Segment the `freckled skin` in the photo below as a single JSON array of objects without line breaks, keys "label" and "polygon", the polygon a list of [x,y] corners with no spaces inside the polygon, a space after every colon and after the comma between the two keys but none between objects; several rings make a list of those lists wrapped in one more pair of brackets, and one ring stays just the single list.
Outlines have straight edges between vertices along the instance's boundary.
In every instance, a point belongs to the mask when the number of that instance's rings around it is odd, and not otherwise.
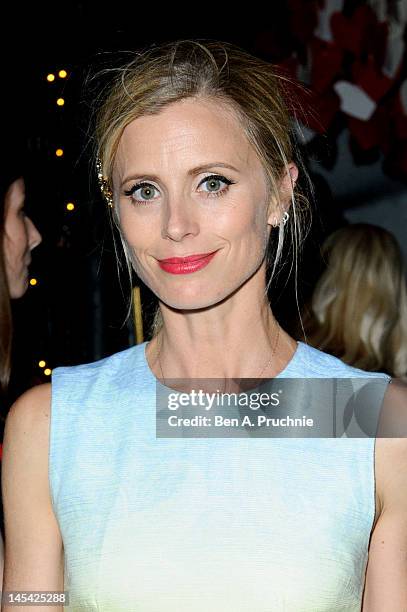
[{"label": "freckled skin", "polygon": [[7,279],[11,298],[19,298],[23,296],[28,287],[28,267],[31,260],[30,252],[41,243],[42,239],[41,235],[31,220],[23,211],[25,196],[24,180],[20,178],[11,184],[5,196],[4,217],[4,240],[3,244],[5,264]]}]

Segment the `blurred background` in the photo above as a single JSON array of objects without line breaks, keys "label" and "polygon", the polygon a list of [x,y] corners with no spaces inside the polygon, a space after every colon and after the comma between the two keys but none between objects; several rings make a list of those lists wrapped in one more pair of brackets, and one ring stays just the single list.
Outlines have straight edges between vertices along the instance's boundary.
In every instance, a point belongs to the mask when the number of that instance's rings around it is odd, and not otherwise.
[{"label": "blurred background", "polygon": [[[118,273],[107,208],[97,189],[94,170],[90,163],[89,102],[92,94],[85,82],[103,65],[117,63],[123,53],[156,43],[183,38],[219,39],[232,42],[260,57],[277,64],[310,89],[306,102],[314,111],[302,119],[301,141],[315,185],[314,220],[299,271],[298,295],[300,306],[312,291],[321,267],[319,248],[324,236],[346,223],[360,221],[378,224],[394,233],[407,259],[407,65],[405,52],[407,0],[280,0],[261,8],[203,4],[198,8],[115,2],[108,5],[97,2],[63,2],[54,3],[33,3],[25,7],[20,4],[2,16],[1,56],[2,60],[2,132],[4,140],[29,149],[26,209],[43,236],[43,242],[33,253],[29,289],[22,299],[13,301],[14,328],[13,361],[10,401],[31,385],[47,382],[54,367],[94,361],[136,343],[133,317],[124,323],[130,291],[126,276]],[[289,331],[297,316],[293,276],[281,275],[271,297],[278,319]],[[147,288],[141,285],[145,336],[154,301]]]}]

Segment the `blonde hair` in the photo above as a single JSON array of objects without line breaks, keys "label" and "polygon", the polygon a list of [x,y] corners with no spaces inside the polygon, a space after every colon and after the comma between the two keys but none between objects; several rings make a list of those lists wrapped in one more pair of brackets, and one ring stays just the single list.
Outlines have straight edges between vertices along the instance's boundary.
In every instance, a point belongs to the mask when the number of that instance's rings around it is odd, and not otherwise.
[{"label": "blonde hair", "polygon": [[315,347],[335,355],[348,364],[369,371],[384,371],[393,376],[403,377],[407,375],[407,295],[405,273],[400,249],[394,237],[386,230],[371,224],[357,223],[337,230],[327,238],[322,247],[322,254],[327,263],[326,269],[318,281],[311,300],[310,311],[305,312],[303,322],[307,335],[307,341]]},{"label": "blonde hair", "polygon": [[[308,184],[308,190],[313,190],[296,145],[296,130],[298,126],[293,100],[293,83],[279,73],[272,64],[251,55],[242,49],[230,43],[208,40],[180,40],[150,47],[138,53],[122,67],[103,71],[109,78],[109,82],[96,100],[95,158],[100,160],[102,173],[106,179],[108,185],[112,186],[112,176],[115,157],[121,136],[126,126],[140,116],[157,114],[169,105],[186,98],[214,100],[235,112],[249,141],[254,148],[264,168],[269,196],[273,195],[282,211],[279,189],[279,181],[288,169],[288,164],[294,160]],[[291,229],[292,251],[295,255],[295,270],[297,271],[297,258],[309,221],[310,207],[307,198],[298,186],[292,188],[290,218],[287,229]],[[282,221],[279,226],[277,245],[272,231],[266,257],[267,270],[272,269],[265,295],[273,278],[282,253],[285,229]],[[118,206],[114,206],[112,212],[113,221],[119,231],[131,283],[131,259],[128,253],[128,246],[121,231]],[[158,306],[152,326],[153,337],[162,327],[161,311]]]}]

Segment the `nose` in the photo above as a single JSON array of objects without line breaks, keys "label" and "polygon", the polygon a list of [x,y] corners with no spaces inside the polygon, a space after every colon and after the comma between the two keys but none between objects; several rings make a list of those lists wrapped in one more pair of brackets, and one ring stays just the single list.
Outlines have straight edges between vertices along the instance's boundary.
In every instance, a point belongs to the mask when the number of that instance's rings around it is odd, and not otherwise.
[{"label": "nose", "polygon": [[42,237],[40,233],[30,218],[26,217],[28,240],[29,249],[32,250],[39,245],[42,241]]},{"label": "nose", "polygon": [[193,236],[199,234],[199,224],[197,220],[196,212],[193,207],[198,205],[195,202],[180,198],[177,198],[177,201],[172,203],[168,202],[164,216],[162,231],[162,237],[165,239],[169,239],[178,242],[182,241],[186,236],[191,235]]}]

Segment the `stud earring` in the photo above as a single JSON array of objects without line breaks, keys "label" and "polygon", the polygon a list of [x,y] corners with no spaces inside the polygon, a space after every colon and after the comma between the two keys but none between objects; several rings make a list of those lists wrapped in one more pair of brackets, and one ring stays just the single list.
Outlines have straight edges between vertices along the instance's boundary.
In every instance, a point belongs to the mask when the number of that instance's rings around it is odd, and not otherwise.
[{"label": "stud earring", "polygon": [[113,194],[109,186],[107,178],[103,175],[102,168],[102,163],[99,157],[96,161],[96,166],[98,181],[101,192],[109,207],[113,208],[114,204],[113,203]]}]

